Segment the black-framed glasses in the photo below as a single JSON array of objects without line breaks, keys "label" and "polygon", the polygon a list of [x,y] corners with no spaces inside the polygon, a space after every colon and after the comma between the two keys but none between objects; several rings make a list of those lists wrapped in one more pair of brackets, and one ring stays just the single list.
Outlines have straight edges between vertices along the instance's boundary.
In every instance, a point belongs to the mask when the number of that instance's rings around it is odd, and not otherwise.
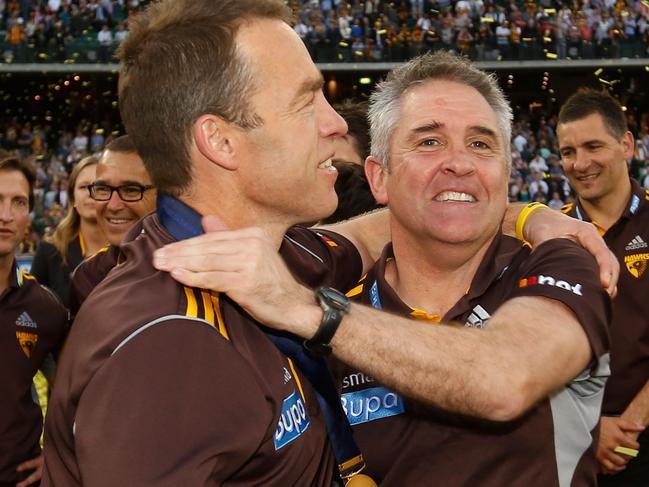
[{"label": "black-framed glasses", "polygon": [[87,187],[91,198],[97,201],[107,201],[111,199],[113,192],[117,191],[119,198],[125,202],[134,202],[142,200],[145,192],[155,187],[151,185],[127,184],[115,187],[105,184],[92,184]]}]

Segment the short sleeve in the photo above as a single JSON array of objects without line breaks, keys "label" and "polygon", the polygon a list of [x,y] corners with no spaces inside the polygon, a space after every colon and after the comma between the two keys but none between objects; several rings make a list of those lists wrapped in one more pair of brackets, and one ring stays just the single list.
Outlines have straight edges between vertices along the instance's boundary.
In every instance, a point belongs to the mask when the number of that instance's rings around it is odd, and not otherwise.
[{"label": "short sleeve", "polygon": [[566,239],[555,239],[544,243],[535,248],[517,271],[519,275],[518,281],[513,288],[510,298],[521,296],[540,296],[560,301],[573,311],[587,335],[594,355],[600,357],[609,351],[609,338],[608,329],[611,318],[611,300],[600,284],[598,267],[594,258],[578,245]]},{"label": "short sleeve", "polygon": [[357,249],[348,239],[334,232],[303,227],[292,227],[285,237],[280,252],[285,261],[295,276],[307,285],[312,287],[321,286],[330,286],[340,290],[345,290],[355,286],[361,276],[363,267],[361,257]]}]

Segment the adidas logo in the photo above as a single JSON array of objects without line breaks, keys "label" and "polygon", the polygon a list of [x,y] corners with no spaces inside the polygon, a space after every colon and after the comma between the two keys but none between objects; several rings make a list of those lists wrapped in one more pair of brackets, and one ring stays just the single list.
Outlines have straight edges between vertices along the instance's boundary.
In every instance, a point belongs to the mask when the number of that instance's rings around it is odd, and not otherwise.
[{"label": "adidas logo", "polygon": [[32,328],[37,328],[37,324],[36,323],[29,315],[25,310],[18,318],[15,322],[17,326]]},{"label": "adidas logo", "polygon": [[489,314],[482,306],[478,305],[473,308],[472,312],[467,319],[465,323],[465,327],[478,328],[484,328],[491,316]]},{"label": "adidas logo", "polygon": [[631,250],[635,250],[648,247],[648,244],[638,235],[635,236],[627,245],[624,249],[628,251]]}]

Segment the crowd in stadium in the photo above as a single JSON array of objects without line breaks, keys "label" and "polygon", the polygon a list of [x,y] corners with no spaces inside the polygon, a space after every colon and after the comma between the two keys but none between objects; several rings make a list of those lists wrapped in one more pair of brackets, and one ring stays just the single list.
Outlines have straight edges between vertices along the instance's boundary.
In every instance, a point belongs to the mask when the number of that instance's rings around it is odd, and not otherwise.
[{"label": "crowd in stadium", "polygon": [[308,45],[316,61],[400,61],[427,50],[454,49],[476,60],[517,59],[639,57],[646,55],[649,42],[647,27],[647,7],[638,1],[544,1],[540,2],[463,0],[455,2],[422,0],[416,1],[386,2],[382,1],[348,2],[323,0],[306,2],[298,8],[298,22],[295,29]]},{"label": "crowd in stadium", "polygon": [[[37,169],[36,196],[32,222],[32,230],[22,247],[26,253],[34,252],[37,242],[44,237],[50,236],[65,212],[67,205],[68,178],[76,164],[84,157],[98,153],[114,138],[114,134],[98,126],[80,125],[75,133],[66,132],[58,138],[39,126],[33,126],[28,122],[21,125],[9,124],[0,135],[0,147],[33,161]],[[533,117],[528,114],[515,121],[512,134],[512,149],[513,163],[510,184],[510,201],[537,201],[545,203],[555,209],[560,209],[564,204],[573,201],[574,194],[562,169],[556,137],[556,117]],[[649,130],[648,115],[644,114],[639,121],[629,120],[636,139],[635,157],[629,162],[631,172],[645,187],[649,188]]]},{"label": "crowd in stadium", "polygon": [[[546,71],[538,98],[521,74],[490,74],[474,61],[556,59],[649,58],[648,0],[497,1],[461,0],[0,0],[0,56],[5,63],[119,62],[119,96],[109,87],[117,75],[58,74],[1,75],[0,137],[0,487],[111,485],[309,485],[317,487],[431,485],[645,487],[649,466],[649,366],[646,295],[649,272],[649,115],[640,75],[602,66],[591,81],[562,72],[551,89]],[[354,100],[335,90],[345,80],[324,77],[315,62],[396,62],[369,94],[353,86]],[[373,85],[354,73],[359,85]]]},{"label": "crowd in stadium", "polygon": [[[318,62],[353,61],[402,61],[422,52],[440,49],[453,49],[475,60],[597,58],[644,57],[649,47],[649,32],[647,28],[648,7],[642,1],[588,0],[558,1],[546,0],[540,2],[463,0],[459,1],[406,0],[396,1],[372,0],[291,0],[296,19],[295,30],[307,45],[313,58]],[[3,50],[5,62],[109,62],[115,47],[128,35],[127,17],[149,2],[136,0],[1,0],[0,5],[0,36],[4,36]]]}]

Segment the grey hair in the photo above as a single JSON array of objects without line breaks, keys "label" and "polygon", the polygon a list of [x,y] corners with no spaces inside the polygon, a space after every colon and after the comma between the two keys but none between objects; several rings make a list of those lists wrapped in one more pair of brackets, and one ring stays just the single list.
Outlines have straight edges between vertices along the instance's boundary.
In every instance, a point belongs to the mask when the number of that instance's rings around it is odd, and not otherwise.
[{"label": "grey hair", "polygon": [[385,80],[379,83],[369,99],[368,119],[370,124],[371,146],[371,155],[379,159],[386,168],[389,161],[390,141],[400,115],[402,95],[412,87],[433,80],[448,80],[472,87],[482,95],[495,113],[502,140],[507,166],[511,167],[511,126],[513,119],[512,110],[494,74],[489,74],[479,69],[465,59],[446,51],[438,51],[433,54],[428,53],[414,58],[390,72]]}]

